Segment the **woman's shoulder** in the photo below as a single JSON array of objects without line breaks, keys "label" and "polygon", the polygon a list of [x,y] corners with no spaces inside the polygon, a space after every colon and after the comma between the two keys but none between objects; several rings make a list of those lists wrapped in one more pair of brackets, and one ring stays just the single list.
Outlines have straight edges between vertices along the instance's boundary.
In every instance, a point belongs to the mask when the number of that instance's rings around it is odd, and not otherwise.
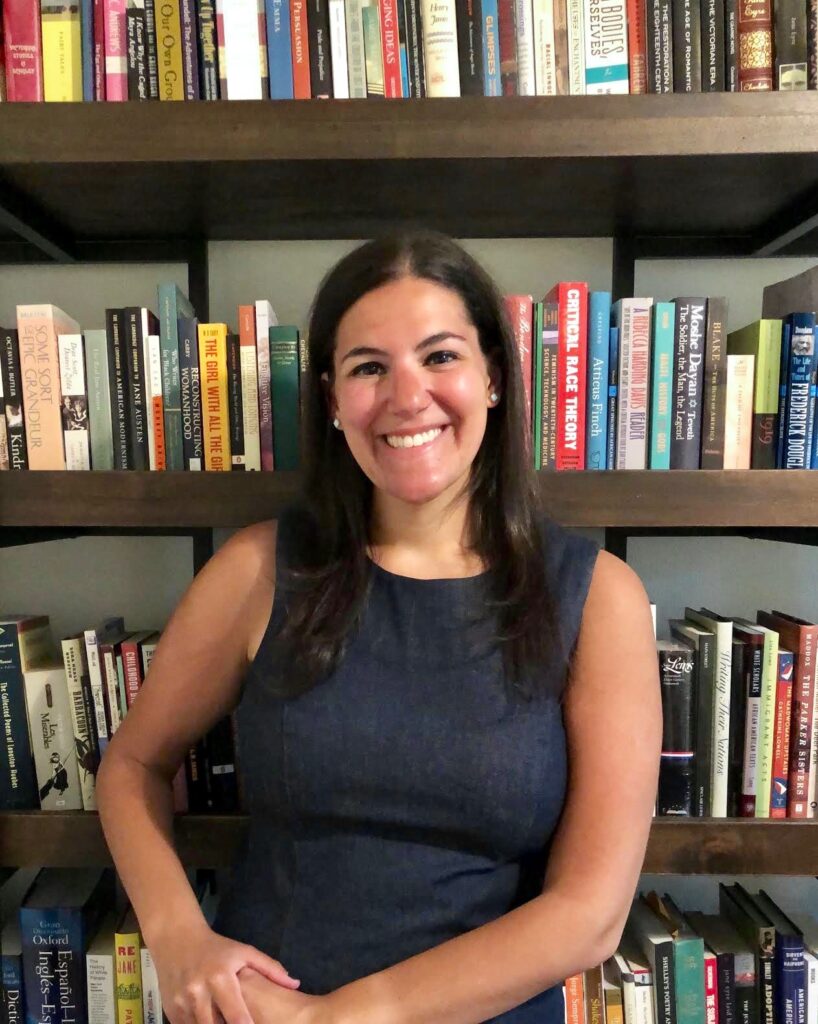
[{"label": "woman's shoulder", "polygon": [[273,584],[275,580],[276,552],[279,526],[276,518],[255,523],[239,530],[228,539],[217,554],[222,555],[223,571],[237,571],[251,579],[268,578]]}]

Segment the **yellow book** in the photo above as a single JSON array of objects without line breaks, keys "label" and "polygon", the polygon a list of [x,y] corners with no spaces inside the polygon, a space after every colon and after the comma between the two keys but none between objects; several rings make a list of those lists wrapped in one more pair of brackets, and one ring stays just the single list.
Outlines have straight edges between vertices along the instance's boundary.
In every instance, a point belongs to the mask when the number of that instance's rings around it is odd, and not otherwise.
[{"label": "yellow book", "polygon": [[227,326],[223,324],[198,324],[198,333],[202,419],[202,429],[205,470],[222,471],[231,471],[231,460],[227,376]]},{"label": "yellow book", "polygon": [[44,97],[45,101],[70,102],[79,102],[83,101],[80,10],[78,2],[68,3],[57,3],[52,0],[41,0],[42,57]]},{"label": "yellow book", "polygon": [[163,0],[163,3],[156,5],[156,26],[160,100],[181,101],[185,100],[184,74],[182,52],[182,33],[179,0]]},{"label": "yellow book", "polygon": [[115,934],[115,955],[117,1024],[143,1024],[142,978],[141,963],[141,941],[138,924],[133,908],[129,907],[122,920]]}]

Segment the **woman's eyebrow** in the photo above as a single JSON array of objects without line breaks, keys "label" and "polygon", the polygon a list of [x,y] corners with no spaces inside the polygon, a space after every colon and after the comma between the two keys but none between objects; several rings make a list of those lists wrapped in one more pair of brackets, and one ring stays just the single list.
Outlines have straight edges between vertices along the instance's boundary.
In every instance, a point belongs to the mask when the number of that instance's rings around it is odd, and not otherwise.
[{"label": "woman's eyebrow", "polygon": [[[462,336],[453,332],[439,332],[426,338],[415,346],[415,351],[420,351],[440,341],[452,338],[463,341],[467,340]],[[384,350],[369,346],[357,346],[345,354],[341,361],[342,363],[346,360],[353,357],[368,356],[387,356],[390,354]]]}]

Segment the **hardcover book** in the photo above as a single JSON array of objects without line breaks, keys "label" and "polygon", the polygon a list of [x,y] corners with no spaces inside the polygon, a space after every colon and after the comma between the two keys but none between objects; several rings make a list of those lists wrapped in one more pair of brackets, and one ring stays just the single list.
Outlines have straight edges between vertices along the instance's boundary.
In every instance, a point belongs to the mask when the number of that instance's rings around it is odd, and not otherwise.
[{"label": "hardcover book", "polygon": [[707,306],[707,300],[703,298],[677,298],[674,349],[673,406],[671,432],[670,469],[698,469],[700,463]]},{"label": "hardcover book", "polygon": [[779,378],[781,355],[781,321],[776,319],[758,320],[738,331],[730,333],[727,338],[727,353],[735,355],[753,355],[754,362],[753,432],[751,454],[751,468],[775,469],[778,428]]}]

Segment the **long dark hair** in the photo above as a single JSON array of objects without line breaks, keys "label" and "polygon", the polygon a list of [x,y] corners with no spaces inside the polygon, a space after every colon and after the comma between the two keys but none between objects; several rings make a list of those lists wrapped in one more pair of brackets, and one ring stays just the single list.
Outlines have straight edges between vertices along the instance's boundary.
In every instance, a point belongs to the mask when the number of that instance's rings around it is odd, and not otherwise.
[{"label": "long dark hair", "polygon": [[489,570],[489,603],[496,616],[496,643],[500,644],[511,693],[526,699],[552,686],[554,662],[565,663],[555,622],[554,603],[547,585],[534,472],[526,445],[525,401],[517,347],[501,295],[487,273],[455,241],[434,231],[413,231],[375,239],[355,249],[331,269],[322,282],[310,312],[302,439],[303,499],[286,565],[278,568],[277,587],[284,587],[287,615],[277,642],[286,653],[288,669],[275,691],[282,697],[303,693],[330,674],[344,654],[347,639],[358,625],[369,589],[372,566],[367,552],[371,539],[372,485],[351,454],[342,433],[332,427],[322,373],[332,381],[337,326],[345,313],[361,297],[398,277],[413,276],[434,282],[458,293],[478,334],[482,350],[501,372],[501,402],[488,412],[485,435],[473,463],[468,489],[467,536]]}]

